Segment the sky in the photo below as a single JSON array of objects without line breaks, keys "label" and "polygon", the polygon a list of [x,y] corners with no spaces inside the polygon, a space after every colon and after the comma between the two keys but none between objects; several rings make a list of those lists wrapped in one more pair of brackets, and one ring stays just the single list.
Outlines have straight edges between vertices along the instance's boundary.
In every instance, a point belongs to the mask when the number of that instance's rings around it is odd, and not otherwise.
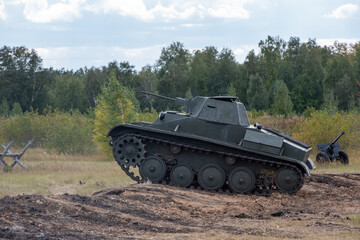
[{"label": "sky", "polygon": [[159,58],[162,49],[177,41],[181,42],[189,51],[201,50],[208,46],[213,46],[220,50],[225,47],[232,50],[238,62],[242,63],[251,49],[258,53],[258,43],[269,36],[278,36],[286,41],[291,37],[300,37],[301,42],[306,42],[309,38],[315,39],[320,46],[332,45],[334,41],[352,43],[360,41],[360,0],[220,0],[32,0],[0,0],[0,47],[6,46],[15,47],[24,46],[30,49],[35,49],[43,60],[43,66],[58,69],[76,70],[83,67],[98,67],[105,66],[111,61],[127,61],[138,70],[147,65],[153,66]]}]

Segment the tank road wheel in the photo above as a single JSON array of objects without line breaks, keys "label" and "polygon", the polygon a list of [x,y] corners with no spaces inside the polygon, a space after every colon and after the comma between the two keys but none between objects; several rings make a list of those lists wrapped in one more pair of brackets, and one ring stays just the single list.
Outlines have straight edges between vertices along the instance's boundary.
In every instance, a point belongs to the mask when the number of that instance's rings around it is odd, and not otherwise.
[{"label": "tank road wheel", "polygon": [[206,190],[216,190],[220,189],[223,185],[225,181],[225,174],[224,170],[217,165],[215,164],[210,164],[203,166],[200,170],[198,174],[198,181],[201,187],[205,189]]},{"label": "tank road wheel", "polygon": [[240,193],[249,193],[255,186],[255,181],[256,181],[254,173],[249,169],[244,167],[236,167],[238,168],[233,169],[229,175],[228,179],[228,183],[230,188],[233,192]]},{"label": "tank road wheel", "polygon": [[346,152],[344,151],[339,151],[339,155],[341,163],[345,164],[349,164],[349,158]]},{"label": "tank road wheel", "polygon": [[176,165],[172,170],[170,174],[170,178],[173,184],[177,186],[186,187],[187,187],[193,182],[194,176],[193,170],[188,166],[186,165]]},{"label": "tank road wheel", "polygon": [[140,164],[141,160],[145,158],[145,152],[144,145],[141,141],[141,140],[135,137],[129,136],[124,136],[126,137],[121,137],[117,140],[115,142],[113,146],[113,150],[114,156],[119,165],[122,166],[130,167],[130,166],[134,167],[139,164]]},{"label": "tank road wheel", "polygon": [[147,158],[146,158],[144,162],[140,165],[140,175],[145,179],[149,179],[151,182],[156,183],[160,181],[165,177],[167,168],[165,163],[164,160],[159,157],[155,156],[151,156]]},{"label": "tank road wheel", "polygon": [[177,145],[171,145],[171,152],[175,154],[179,154],[181,150],[181,147]]},{"label": "tank road wheel", "polygon": [[316,161],[319,163],[329,163],[330,161],[329,157],[326,153],[322,152],[319,152],[316,156]]},{"label": "tank road wheel", "polygon": [[304,181],[303,174],[299,171],[297,169],[291,168],[283,167],[278,170],[276,174],[275,181],[277,188],[282,192],[293,194],[299,191],[303,185]]}]

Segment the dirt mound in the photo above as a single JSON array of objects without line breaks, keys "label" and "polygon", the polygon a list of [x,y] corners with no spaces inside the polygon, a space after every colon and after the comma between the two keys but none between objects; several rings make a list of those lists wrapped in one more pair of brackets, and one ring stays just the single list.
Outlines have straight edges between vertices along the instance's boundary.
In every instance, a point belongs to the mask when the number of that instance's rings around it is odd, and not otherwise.
[{"label": "dirt mound", "polygon": [[279,238],[310,238],[314,237],[327,239],[331,238],[360,236],[360,227],[359,220],[353,221],[351,216],[360,216],[360,174],[344,174],[342,175],[315,175],[308,179],[304,187],[296,195],[286,195],[274,192],[270,197],[211,193],[199,190],[183,189],[171,186],[148,184],[136,184],[115,189],[110,189],[95,193],[91,196],[85,196],[65,194],[53,196],[25,195],[13,197],[6,196],[0,200],[0,238],[22,239],[35,238],[57,239],[61,238],[70,239],[110,239],[119,238],[123,239],[176,238],[182,239],[187,238],[223,238],[228,237],[245,238],[257,236]]}]

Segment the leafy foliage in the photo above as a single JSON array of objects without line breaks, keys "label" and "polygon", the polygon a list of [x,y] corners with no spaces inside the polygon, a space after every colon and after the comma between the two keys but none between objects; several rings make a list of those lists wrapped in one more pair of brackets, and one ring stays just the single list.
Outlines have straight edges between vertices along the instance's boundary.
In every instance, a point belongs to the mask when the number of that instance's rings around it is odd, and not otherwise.
[{"label": "leafy foliage", "polygon": [[29,140],[33,139],[34,141],[32,145],[34,147],[43,147],[50,150],[54,150],[59,153],[68,154],[74,154],[78,153],[83,154],[92,154],[98,151],[92,140],[92,124],[90,119],[76,112],[68,112],[68,113],[53,111],[46,112],[40,115],[38,112],[30,111],[23,114],[18,114],[6,119],[0,119],[0,132],[2,144],[7,143],[13,140],[17,146],[24,146]]},{"label": "leafy foliage", "polygon": [[15,102],[13,105],[13,107],[11,111],[11,115],[13,116],[17,115],[21,115],[23,114],[22,109],[19,103]]},{"label": "leafy foliage", "polygon": [[248,104],[249,109],[261,110],[265,110],[267,108],[268,104],[268,93],[262,79],[258,74],[254,75],[251,75],[250,78],[249,87],[247,91],[247,94]]},{"label": "leafy foliage", "polygon": [[134,92],[120,84],[116,77],[115,73],[111,73],[109,82],[102,87],[101,95],[99,97],[97,105],[94,110],[95,119],[94,120],[94,142],[98,144],[99,146],[106,154],[111,155],[111,149],[108,144],[108,140],[106,137],[107,132],[114,126],[121,123],[132,122],[137,120],[140,109],[139,108]]},{"label": "leafy foliage", "polygon": [[271,106],[271,113],[275,115],[284,115],[285,117],[289,116],[292,112],[293,106],[291,99],[289,95],[289,91],[286,85],[283,81],[279,80],[280,81],[275,82],[275,84],[273,92],[273,102]]},{"label": "leafy foliage", "polygon": [[295,138],[305,142],[311,145],[315,150],[317,144],[330,142],[343,131],[346,133],[339,141],[343,149],[344,148],[359,149],[360,135],[360,113],[356,111],[353,111],[349,113],[339,112],[332,115],[325,111],[314,111],[310,117],[304,118],[301,122],[300,120],[294,129],[293,135]]}]

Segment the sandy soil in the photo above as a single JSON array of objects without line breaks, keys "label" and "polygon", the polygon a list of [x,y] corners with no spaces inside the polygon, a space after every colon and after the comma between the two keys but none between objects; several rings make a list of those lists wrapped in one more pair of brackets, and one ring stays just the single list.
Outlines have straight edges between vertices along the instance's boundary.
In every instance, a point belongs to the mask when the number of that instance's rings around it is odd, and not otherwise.
[{"label": "sandy soil", "polygon": [[[68,194],[44,196],[34,195],[21,195],[13,197],[6,196],[0,200],[0,238],[13,239],[43,238],[48,239],[158,239],[225,239],[250,239],[288,238],[303,239],[353,239],[360,238],[360,174],[343,174],[341,175],[314,175],[307,180],[303,188],[296,195],[290,195],[275,193],[268,197],[260,196],[236,195],[221,193],[214,193],[193,189],[183,189],[171,186],[148,184],[138,184],[101,191],[89,196],[72,195]],[[271,216],[275,213],[283,216]]]}]

